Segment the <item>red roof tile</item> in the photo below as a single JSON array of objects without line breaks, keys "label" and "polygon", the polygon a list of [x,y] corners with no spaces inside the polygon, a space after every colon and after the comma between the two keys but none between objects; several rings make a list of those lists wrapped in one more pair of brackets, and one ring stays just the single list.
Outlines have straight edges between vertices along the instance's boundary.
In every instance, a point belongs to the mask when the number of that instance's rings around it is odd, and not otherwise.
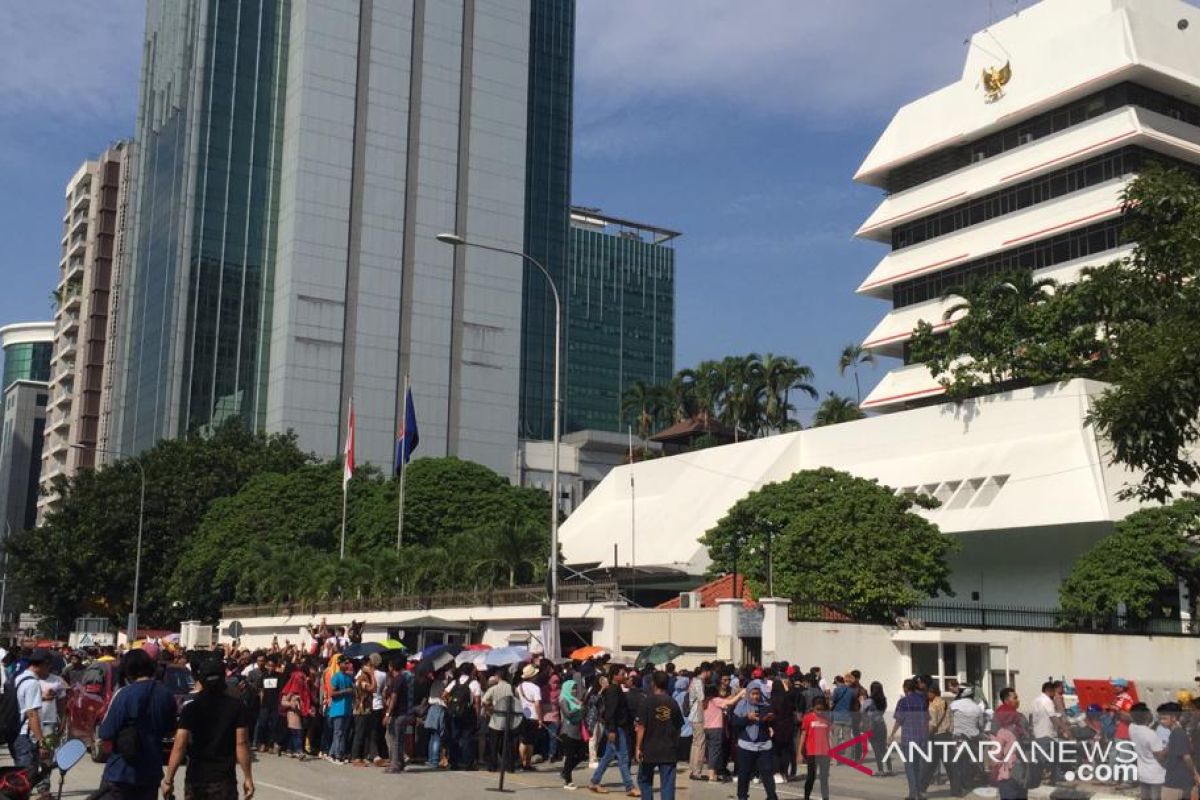
[{"label": "red roof tile", "polygon": [[[718,600],[732,599],[736,597],[734,590],[734,576],[729,573],[692,590],[700,595],[700,607],[705,608],[715,607]],[[738,588],[741,592],[744,606],[748,608],[753,607],[756,601],[744,575],[737,575]],[[661,609],[678,609],[680,605],[680,597],[676,597],[657,605]]]}]

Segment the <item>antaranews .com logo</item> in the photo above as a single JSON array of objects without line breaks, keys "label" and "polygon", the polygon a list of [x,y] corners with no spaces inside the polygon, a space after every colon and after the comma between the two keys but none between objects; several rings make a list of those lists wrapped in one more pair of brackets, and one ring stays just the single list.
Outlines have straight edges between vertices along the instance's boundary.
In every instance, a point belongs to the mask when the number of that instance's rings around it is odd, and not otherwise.
[{"label": "antaranews .com logo", "polygon": [[[980,739],[957,739],[904,744],[892,741],[882,759],[889,764],[895,758],[901,763],[942,764],[969,763],[986,767],[999,762],[1019,762],[1029,765],[1047,766],[1057,763],[1069,768],[1062,775],[1067,781],[1137,782],[1136,750],[1133,743],[1127,740],[1109,742],[1064,740],[1051,742],[1037,741],[1016,742],[1006,747],[1000,741]],[[864,759],[871,735],[865,733],[829,748],[830,759],[869,775],[875,775],[874,770],[844,752],[855,747]]]}]

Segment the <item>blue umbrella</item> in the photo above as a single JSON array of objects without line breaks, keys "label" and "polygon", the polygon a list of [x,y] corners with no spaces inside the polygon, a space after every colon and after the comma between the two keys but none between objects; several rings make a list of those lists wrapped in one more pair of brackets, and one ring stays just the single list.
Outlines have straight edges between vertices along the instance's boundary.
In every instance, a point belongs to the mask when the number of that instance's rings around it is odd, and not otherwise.
[{"label": "blue umbrella", "polygon": [[487,652],[483,662],[489,667],[504,667],[530,660],[531,656],[528,648],[520,646],[497,648]]}]

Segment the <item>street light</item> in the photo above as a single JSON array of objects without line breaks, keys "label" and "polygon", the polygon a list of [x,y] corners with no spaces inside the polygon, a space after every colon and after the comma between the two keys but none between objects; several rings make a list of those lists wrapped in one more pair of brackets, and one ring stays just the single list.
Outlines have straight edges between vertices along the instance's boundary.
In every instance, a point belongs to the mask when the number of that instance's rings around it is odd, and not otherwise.
[{"label": "street light", "polygon": [[146,483],[146,477],[144,468],[140,461],[128,454],[121,451],[80,444],[72,444],[70,448],[111,455],[121,458],[127,458],[138,468],[141,479],[135,565],[135,580],[133,589],[132,608],[128,618],[127,626],[128,630],[128,642],[132,643],[136,637],[137,632],[139,595],[143,532]]},{"label": "street light", "polygon": [[[560,444],[561,390],[561,374],[560,365],[562,325],[562,310],[559,290],[551,274],[538,260],[523,252],[469,241],[458,233],[444,232],[436,235],[437,241],[457,247],[467,246],[519,257],[539,270],[544,276],[552,292],[555,305],[555,315],[553,405],[553,446],[551,492],[552,496],[551,511],[551,538],[549,606],[551,629],[554,639],[553,648],[557,650],[559,645],[558,567],[559,448]],[[546,646],[547,654],[552,657],[557,657],[559,652],[550,652],[551,648]]]}]

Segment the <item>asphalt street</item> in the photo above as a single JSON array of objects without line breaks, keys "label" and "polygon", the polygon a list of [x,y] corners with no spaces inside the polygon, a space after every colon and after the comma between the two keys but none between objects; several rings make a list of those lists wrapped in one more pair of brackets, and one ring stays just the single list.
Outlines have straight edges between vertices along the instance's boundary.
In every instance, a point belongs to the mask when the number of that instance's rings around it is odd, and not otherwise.
[{"label": "asphalt street", "polygon": [[[416,765],[401,775],[388,775],[380,768],[340,766],[317,760],[303,762],[271,756],[260,756],[254,766],[257,800],[377,800],[395,795],[442,800],[464,800],[497,796],[497,774],[485,772],[435,772]],[[903,777],[869,777],[845,767],[835,767],[831,773],[832,800],[895,800],[906,797]],[[506,789],[516,797],[594,797],[586,788],[589,771],[581,767],[574,776],[581,789],[573,792],[563,791],[556,771],[547,767],[537,772],[506,776]],[[67,777],[63,797],[80,800],[98,786],[102,767],[85,759]],[[735,796],[733,784],[690,783],[685,779],[680,781],[678,796],[686,800],[724,800]],[[803,783],[793,782],[777,788],[781,798],[803,798]],[[613,798],[623,797],[615,764],[605,777]],[[944,788],[930,792],[932,798],[950,796]],[[177,797],[182,797],[183,774],[176,779]],[[752,787],[751,797],[764,797],[762,787]]]}]

